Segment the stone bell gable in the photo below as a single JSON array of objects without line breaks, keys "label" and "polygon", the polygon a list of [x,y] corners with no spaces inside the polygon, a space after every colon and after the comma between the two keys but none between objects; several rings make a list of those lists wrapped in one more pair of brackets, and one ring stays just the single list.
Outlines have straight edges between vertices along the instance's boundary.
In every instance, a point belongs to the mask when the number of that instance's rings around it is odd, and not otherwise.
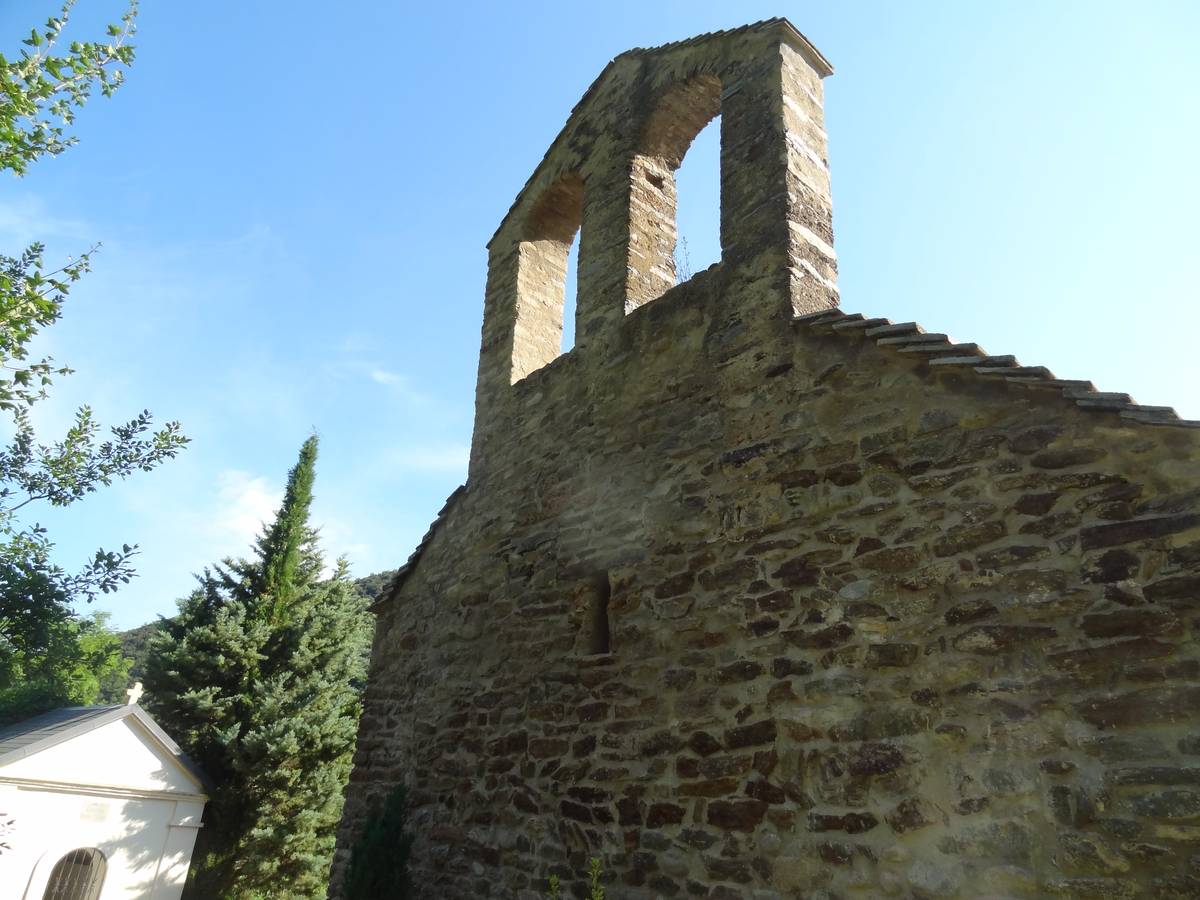
[{"label": "stone bell gable", "polygon": [[721,116],[721,262],[697,277],[712,290],[741,298],[726,314],[737,319],[783,322],[795,314],[830,309],[837,305],[836,270],[821,81],[833,68],[786,20],[777,19],[733,31],[707,35],[652,50],[632,50],[615,58],[588,90],[505,217],[490,243],[471,475],[488,466],[492,434],[506,432],[513,398],[512,385],[557,360],[562,336],[567,256],[576,233],[579,237],[578,287],[575,305],[575,354],[590,363],[625,352],[626,316],[655,299],[684,293],[676,284],[675,173],[695,136],[717,116]]},{"label": "stone bell gable", "polygon": [[[415,877],[423,897],[542,897],[551,872],[575,888],[591,857],[601,857],[610,897],[1195,897],[1200,889],[1193,863],[1200,834],[1200,656],[1193,637],[1200,597],[1200,429],[1173,414],[910,324],[839,311],[821,101],[829,64],[787,21],[772,21],[616,57],[587,92],[490,241],[471,470],[377,608],[378,623],[355,763],[333,872],[332,896],[372,799],[403,783],[411,795]],[[697,131],[721,113],[721,262],[676,285],[674,172]],[[566,254],[577,231],[580,244],[575,348],[560,355]]]}]

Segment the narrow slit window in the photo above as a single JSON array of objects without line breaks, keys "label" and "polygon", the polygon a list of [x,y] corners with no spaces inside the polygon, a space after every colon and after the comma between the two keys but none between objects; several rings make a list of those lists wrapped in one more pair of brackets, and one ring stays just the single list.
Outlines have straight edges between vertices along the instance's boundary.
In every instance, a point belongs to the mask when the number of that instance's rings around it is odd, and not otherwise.
[{"label": "narrow slit window", "polygon": [[588,653],[593,655],[611,653],[611,631],[610,610],[611,586],[607,575],[602,575],[595,578],[591,584],[588,593]]}]

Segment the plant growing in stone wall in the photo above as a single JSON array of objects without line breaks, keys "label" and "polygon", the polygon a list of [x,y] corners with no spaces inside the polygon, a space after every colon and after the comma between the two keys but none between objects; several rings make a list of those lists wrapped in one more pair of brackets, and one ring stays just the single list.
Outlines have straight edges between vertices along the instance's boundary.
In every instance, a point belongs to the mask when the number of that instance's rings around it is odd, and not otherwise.
[{"label": "plant growing in stone wall", "polygon": [[[605,900],[605,891],[600,882],[602,873],[601,862],[600,858],[592,858],[589,863],[589,869],[588,873],[589,879],[588,888],[589,886],[588,900]],[[548,880],[549,889],[548,900],[562,900],[561,885],[557,875],[551,875]]]},{"label": "plant growing in stone wall", "polygon": [[680,237],[674,253],[674,258],[676,274],[676,283],[679,284],[690,280],[693,274],[690,256],[686,237]]},{"label": "plant growing in stone wall", "polygon": [[590,889],[589,900],[605,900],[605,890],[600,886],[601,868],[601,862],[599,858],[594,858],[590,860],[589,873],[589,879]]}]

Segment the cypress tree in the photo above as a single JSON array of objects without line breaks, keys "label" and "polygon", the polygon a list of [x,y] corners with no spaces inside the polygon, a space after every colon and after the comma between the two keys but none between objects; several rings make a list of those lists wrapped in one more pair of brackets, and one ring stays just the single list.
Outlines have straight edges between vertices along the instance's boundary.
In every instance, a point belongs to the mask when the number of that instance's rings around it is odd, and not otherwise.
[{"label": "cypress tree", "polygon": [[146,669],[147,701],[153,713],[215,781],[187,891],[196,898],[323,898],[355,737],[371,627],[363,598],[355,592],[343,560],[331,577],[322,577],[323,561],[309,518],[318,442],[312,436],[303,445],[278,514],[256,544],[251,560],[226,560],[201,574],[199,587],[180,604],[180,613],[153,639]]},{"label": "cypress tree", "polygon": [[284,500],[276,519],[258,543],[258,552],[262,563],[255,589],[266,601],[270,620],[273,624],[283,621],[295,599],[296,583],[304,578],[298,571],[302,561],[302,547],[310,538],[308,519],[311,505],[318,443],[316,436],[311,436],[302,446],[298,462],[289,474]]}]

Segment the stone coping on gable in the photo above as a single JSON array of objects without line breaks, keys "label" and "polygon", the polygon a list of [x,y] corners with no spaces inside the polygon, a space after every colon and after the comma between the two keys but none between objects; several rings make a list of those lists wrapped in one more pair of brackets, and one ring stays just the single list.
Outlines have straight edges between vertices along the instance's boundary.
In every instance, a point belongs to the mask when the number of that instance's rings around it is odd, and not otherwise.
[{"label": "stone coping on gable", "polygon": [[982,378],[1002,380],[1009,383],[1046,391],[1048,396],[1055,395],[1084,410],[1116,413],[1120,418],[1145,424],[1200,429],[1200,421],[1181,419],[1172,407],[1139,405],[1128,394],[1098,391],[1091,381],[1058,379],[1047,367],[1022,365],[1013,355],[990,355],[976,343],[958,343],[942,333],[929,333],[916,322],[895,323],[886,318],[869,318],[860,313],[847,314],[837,308],[796,317],[793,321],[811,331],[852,339],[871,339],[876,345],[903,355],[925,359],[931,367],[970,371]]}]

